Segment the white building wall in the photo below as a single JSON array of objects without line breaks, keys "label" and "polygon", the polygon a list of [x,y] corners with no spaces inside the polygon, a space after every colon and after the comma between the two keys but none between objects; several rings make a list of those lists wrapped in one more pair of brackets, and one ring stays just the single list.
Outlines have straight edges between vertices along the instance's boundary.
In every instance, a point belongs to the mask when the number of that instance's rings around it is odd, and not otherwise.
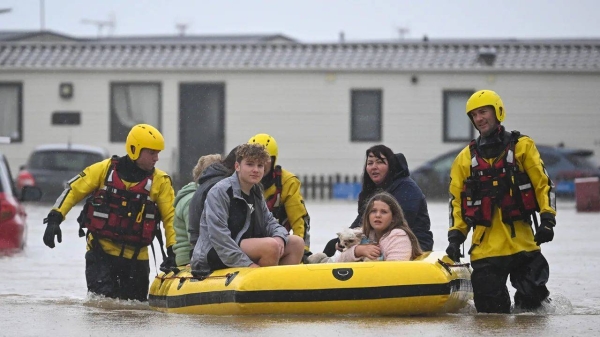
[{"label": "white building wall", "polygon": [[505,123],[508,130],[518,130],[530,136],[538,143],[553,145],[564,142],[566,146],[593,149],[600,159],[600,136],[595,135],[600,126],[600,95],[594,94],[600,90],[600,75],[503,74],[499,75],[477,74],[431,74],[419,75],[417,84],[411,84],[411,74],[357,73],[322,73],[316,74],[279,73],[275,74],[241,74],[242,82],[227,83],[227,149],[258,132],[269,132],[277,139],[280,149],[280,163],[297,174],[317,173],[361,174],[365,149],[378,142],[350,142],[350,90],[355,89],[381,89],[383,93],[383,142],[395,151],[405,153],[412,169],[431,158],[450,149],[465,146],[465,143],[443,143],[443,90],[478,90],[484,88],[495,90],[503,97],[507,112]]},{"label": "white building wall", "polygon": [[[109,143],[110,82],[128,82],[146,81],[162,83],[162,131],[166,141],[166,147],[157,166],[171,173],[177,169],[179,82],[225,82],[225,117],[226,151],[260,132],[270,133],[278,142],[280,151],[279,164],[297,174],[361,174],[365,149],[379,142],[350,142],[350,90],[355,89],[381,89],[383,93],[382,143],[406,155],[411,169],[442,152],[467,144],[459,143],[443,143],[443,90],[476,90],[484,88],[495,90],[503,97],[507,113],[505,124],[508,130],[516,129],[532,137],[536,142],[553,145],[563,141],[566,146],[593,149],[600,159],[600,94],[600,76],[583,74],[477,74],[443,73],[417,74],[418,83],[411,83],[411,73],[291,72],[166,72],[162,71],[138,72],[64,72],[28,71],[2,74],[0,82],[23,82],[23,143],[0,146],[0,150],[7,155],[14,170],[25,162],[30,151],[38,144],[70,141],[104,146],[113,154],[124,154],[123,143]],[[51,114],[55,111],[81,111],[81,126],[51,126]],[[73,82],[75,96],[69,100],[62,100],[57,93],[60,82]]]}]

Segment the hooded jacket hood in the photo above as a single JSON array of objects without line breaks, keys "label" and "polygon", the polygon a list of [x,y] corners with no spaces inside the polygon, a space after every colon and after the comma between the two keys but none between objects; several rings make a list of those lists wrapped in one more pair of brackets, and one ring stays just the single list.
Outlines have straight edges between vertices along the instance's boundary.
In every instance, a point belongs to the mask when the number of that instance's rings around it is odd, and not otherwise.
[{"label": "hooded jacket hood", "polygon": [[395,178],[403,177],[407,177],[411,175],[410,174],[406,158],[405,158],[404,154],[400,153],[396,153],[395,156],[398,166],[398,171],[395,176]]},{"label": "hooded jacket hood", "polygon": [[393,155],[388,155],[388,171],[384,180],[380,185],[375,185],[365,170],[363,177],[363,184],[362,189],[359,195],[359,214],[361,214],[369,198],[378,190],[387,190],[401,178],[409,177],[409,171],[407,161],[405,157],[401,152]]},{"label": "hooded jacket hood", "polygon": [[177,205],[181,199],[185,197],[187,195],[194,193],[197,187],[196,183],[192,182],[190,182],[184,186],[178,191],[176,196],[175,198],[174,205]]},{"label": "hooded jacket hood", "polygon": [[390,174],[394,175],[392,180],[383,186],[380,186],[368,195],[363,195],[363,191],[359,197],[358,210],[358,215],[350,228],[355,228],[361,226],[362,217],[368,200],[371,196],[379,191],[385,191],[393,195],[402,208],[406,219],[409,226],[417,238],[423,251],[431,251],[433,248],[433,236],[430,227],[430,220],[425,197],[418,185],[409,176],[410,174],[405,156],[401,153],[396,153],[389,163]]},{"label": "hooded jacket hood", "polygon": [[210,165],[203,171],[197,182],[199,185],[215,177],[227,177],[231,175],[231,171],[224,166],[224,165],[219,162]]},{"label": "hooded jacket hood", "polygon": [[204,206],[205,199],[208,192],[217,182],[230,176],[233,173],[219,161],[208,166],[202,173],[198,181],[198,186],[191,200],[189,207],[189,221],[188,232],[190,235],[190,242],[192,246],[195,246],[199,236],[199,229],[200,221]]}]

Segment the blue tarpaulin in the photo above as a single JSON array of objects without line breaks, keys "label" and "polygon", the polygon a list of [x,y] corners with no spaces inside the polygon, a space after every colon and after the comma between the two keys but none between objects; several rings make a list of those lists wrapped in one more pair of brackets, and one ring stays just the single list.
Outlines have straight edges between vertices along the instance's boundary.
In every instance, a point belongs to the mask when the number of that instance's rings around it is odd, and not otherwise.
[{"label": "blue tarpaulin", "polygon": [[333,199],[343,199],[354,200],[358,199],[358,196],[361,190],[361,183],[334,183],[333,186]]}]

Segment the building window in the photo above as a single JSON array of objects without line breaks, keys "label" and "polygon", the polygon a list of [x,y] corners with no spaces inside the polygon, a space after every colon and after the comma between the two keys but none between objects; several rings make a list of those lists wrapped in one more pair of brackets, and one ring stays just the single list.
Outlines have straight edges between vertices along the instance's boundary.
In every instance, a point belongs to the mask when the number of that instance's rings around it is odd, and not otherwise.
[{"label": "building window", "polygon": [[142,123],[149,124],[160,130],[161,110],[161,87],[160,83],[111,83],[111,97],[110,138],[110,142],[125,142],[127,136],[130,130],[134,125]]},{"label": "building window", "polygon": [[475,91],[443,91],[443,115],[444,121],[443,138],[444,142],[462,142],[469,141],[474,138],[474,128],[465,111],[466,103],[469,98]]},{"label": "building window", "polygon": [[11,142],[22,142],[22,83],[0,83],[0,137],[9,137]]},{"label": "building window", "polygon": [[381,127],[382,123],[382,90],[351,90],[351,141],[381,141],[382,137]]}]

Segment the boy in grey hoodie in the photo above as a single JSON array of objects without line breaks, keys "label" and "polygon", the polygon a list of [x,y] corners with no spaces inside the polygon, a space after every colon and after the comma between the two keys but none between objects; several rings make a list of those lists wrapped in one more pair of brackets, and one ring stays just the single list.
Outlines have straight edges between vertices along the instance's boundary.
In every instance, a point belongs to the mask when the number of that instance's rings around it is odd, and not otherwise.
[{"label": "boy in grey hoodie", "polygon": [[200,237],[194,248],[191,264],[194,275],[206,275],[215,270],[233,267],[255,267],[274,266],[280,264],[299,264],[303,255],[304,241],[299,236],[289,236],[287,230],[281,226],[268,210],[259,185],[264,173],[264,165],[270,158],[263,145],[256,144],[242,144],[236,151],[235,173],[228,178],[220,181],[208,192],[200,222]]}]

